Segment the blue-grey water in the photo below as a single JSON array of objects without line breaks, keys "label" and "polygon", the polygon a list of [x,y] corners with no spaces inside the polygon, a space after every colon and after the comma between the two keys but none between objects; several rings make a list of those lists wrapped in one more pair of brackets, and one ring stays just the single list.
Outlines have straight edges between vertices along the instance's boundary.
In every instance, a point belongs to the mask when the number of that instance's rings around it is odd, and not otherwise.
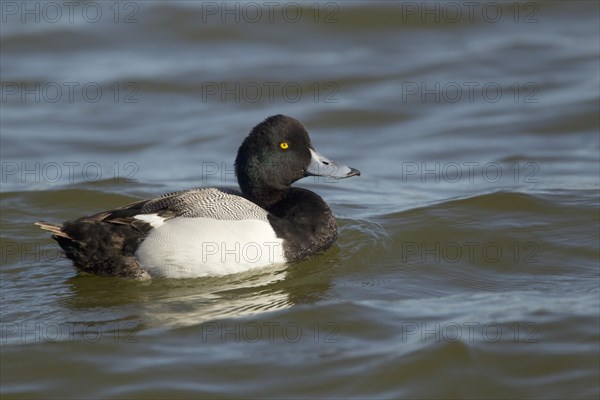
[{"label": "blue-grey water", "polygon": [[[1,2],[0,60],[1,254],[0,302],[1,393],[3,398],[542,398],[597,399],[600,395],[600,195],[600,15],[597,1],[366,2],[32,1]],[[139,281],[78,275],[47,234],[33,225],[36,220],[60,222],[175,190],[214,185],[236,185],[232,166],[238,146],[254,124],[277,112],[291,115],[304,122],[319,152],[362,171],[362,176],[338,182],[312,177],[297,183],[322,195],[338,218],[339,238],[335,247],[307,262],[218,278]]]}]

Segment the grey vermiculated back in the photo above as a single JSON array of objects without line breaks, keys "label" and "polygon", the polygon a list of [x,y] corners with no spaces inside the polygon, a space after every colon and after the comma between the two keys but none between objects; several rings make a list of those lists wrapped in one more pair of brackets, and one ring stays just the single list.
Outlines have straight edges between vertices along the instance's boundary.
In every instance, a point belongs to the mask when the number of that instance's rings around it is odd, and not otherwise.
[{"label": "grey vermiculated back", "polygon": [[206,217],[221,220],[258,220],[267,221],[267,211],[242,196],[239,191],[229,188],[200,188],[175,192],[163,195],[146,203],[141,209],[142,213],[160,213],[165,211],[175,213],[173,217],[178,216],[192,218]]}]

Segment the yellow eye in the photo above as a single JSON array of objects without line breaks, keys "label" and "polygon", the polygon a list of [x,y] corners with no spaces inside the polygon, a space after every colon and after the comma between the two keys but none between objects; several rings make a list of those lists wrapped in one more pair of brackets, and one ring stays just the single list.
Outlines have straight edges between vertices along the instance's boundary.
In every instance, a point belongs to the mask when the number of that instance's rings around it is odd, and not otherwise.
[{"label": "yellow eye", "polygon": [[281,142],[279,145],[280,148],[284,150],[288,149],[289,146],[287,142]]}]

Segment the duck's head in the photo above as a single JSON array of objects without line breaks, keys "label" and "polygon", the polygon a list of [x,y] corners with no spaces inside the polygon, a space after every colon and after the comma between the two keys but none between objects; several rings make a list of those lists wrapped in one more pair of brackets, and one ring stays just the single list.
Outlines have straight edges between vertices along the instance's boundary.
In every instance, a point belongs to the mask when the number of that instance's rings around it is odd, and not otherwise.
[{"label": "duck's head", "polygon": [[244,194],[263,207],[268,207],[278,201],[295,181],[308,176],[320,176],[341,179],[361,174],[358,170],[342,165],[330,160],[317,152],[312,145],[308,133],[303,125],[297,120],[291,117],[283,115],[274,115],[255,126],[239,148],[235,164],[236,175],[241,189]]}]

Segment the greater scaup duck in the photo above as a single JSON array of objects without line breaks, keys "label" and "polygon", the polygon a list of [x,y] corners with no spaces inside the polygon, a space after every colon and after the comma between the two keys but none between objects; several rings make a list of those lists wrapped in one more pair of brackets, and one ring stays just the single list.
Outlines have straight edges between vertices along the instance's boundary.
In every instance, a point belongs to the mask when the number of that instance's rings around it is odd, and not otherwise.
[{"label": "greater scaup duck", "polygon": [[292,183],[306,176],[323,176],[341,179],[361,174],[358,170],[337,164],[316,152],[303,125],[295,118],[275,114],[253,128],[240,147],[235,162],[235,171],[241,192],[228,188],[199,188],[166,194],[154,199],[140,201],[123,207],[80,218],[60,225],[36,222],[43,229],[49,231],[78,270],[94,274],[139,278],[162,277],[182,278],[231,274],[265,266],[302,260],[328,248],[335,242],[337,235],[336,222],[331,210],[320,196],[306,189],[291,187]]}]

